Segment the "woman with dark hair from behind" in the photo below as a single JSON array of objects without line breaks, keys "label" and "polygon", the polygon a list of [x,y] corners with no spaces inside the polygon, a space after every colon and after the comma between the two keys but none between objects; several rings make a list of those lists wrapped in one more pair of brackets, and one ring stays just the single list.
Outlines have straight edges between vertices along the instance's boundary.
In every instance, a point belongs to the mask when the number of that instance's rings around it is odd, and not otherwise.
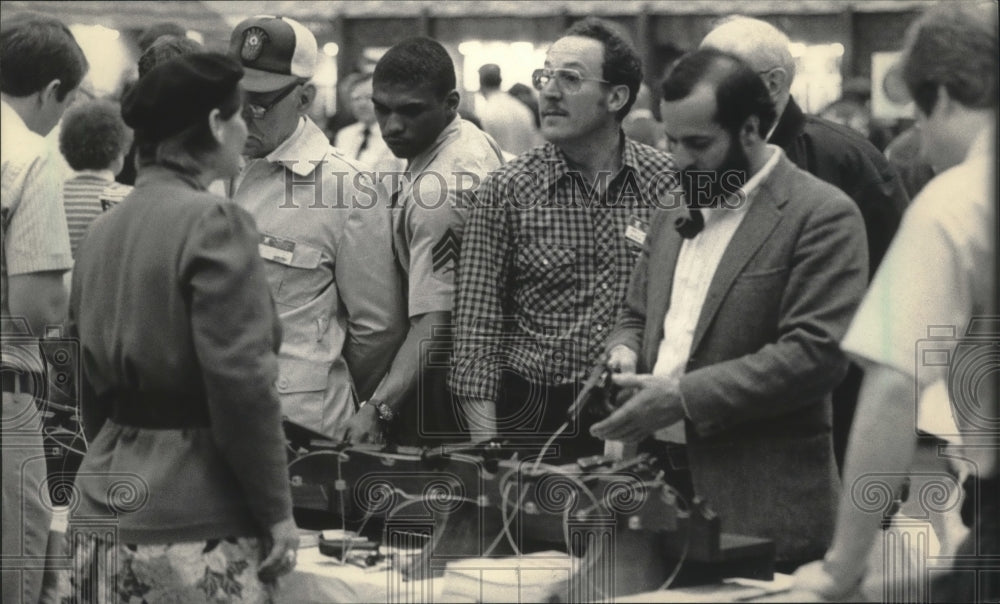
[{"label": "woman with dark hair from behind", "polygon": [[[233,59],[212,52],[180,56],[155,67],[123,99],[124,122],[135,130],[140,168],[135,189],[120,206],[95,221],[77,253],[70,303],[70,334],[80,342],[82,365],[81,411],[89,447],[75,484],[78,503],[72,514],[70,535],[86,530],[73,544],[75,595],[87,594],[101,601],[219,601],[238,596],[244,601],[269,601],[276,578],[294,568],[298,537],[292,517],[280,408],[274,386],[281,333],[257,248],[259,233],[247,212],[206,191],[208,183],[236,175],[247,131],[241,115],[243,70]],[[94,519],[115,522],[116,534],[108,539],[85,524]],[[109,577],[108,585],[94,583],[97,577]]]}]

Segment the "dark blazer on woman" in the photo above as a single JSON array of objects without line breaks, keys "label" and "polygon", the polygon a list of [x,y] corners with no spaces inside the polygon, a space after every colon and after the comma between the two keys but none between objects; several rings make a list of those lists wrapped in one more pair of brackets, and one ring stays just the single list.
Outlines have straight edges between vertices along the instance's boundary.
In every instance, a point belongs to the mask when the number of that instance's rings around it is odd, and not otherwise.
[{"label": "dark blazer on woman", "polygon": [[282,335],[258,253],[259,234],[249,213],[205,191],[195,179],[158,165],[141,170],[134,190],[123,202],[94,221],[76,256],[70,304],[70,333],[80,341],[82,365],[82,414],[89,447],[76,481],[81,503],[73,512],[76,520],[115,518],[120,541],[145,544],[263,535],[272,524],[292,516],[280,406],[274,384],[277,374],[276,352]]}]

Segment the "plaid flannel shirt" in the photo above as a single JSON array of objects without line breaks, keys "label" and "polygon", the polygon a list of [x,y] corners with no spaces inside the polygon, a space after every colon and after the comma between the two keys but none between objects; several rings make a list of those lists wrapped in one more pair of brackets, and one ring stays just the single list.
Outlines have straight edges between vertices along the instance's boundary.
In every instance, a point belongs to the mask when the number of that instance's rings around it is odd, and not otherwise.
[{"label": "plaid flannel shirt", "polygon": [[600,194],[567,164],[566,156],[552,143],[532,149],[492,174],[482,183],[469,218],[460,258],[455,316],[456,344],[450,383],[454,393],[462,399],[496,400],[501,370],[513,371],[530,382],[547,386],[580,383],[603,351],[604,341],[614,324],[634,266],[641,250],[652,210],[670,205],[677,180],[676,165],[669,154],[622,137],[622,171],[602,176],[608,184]]}]

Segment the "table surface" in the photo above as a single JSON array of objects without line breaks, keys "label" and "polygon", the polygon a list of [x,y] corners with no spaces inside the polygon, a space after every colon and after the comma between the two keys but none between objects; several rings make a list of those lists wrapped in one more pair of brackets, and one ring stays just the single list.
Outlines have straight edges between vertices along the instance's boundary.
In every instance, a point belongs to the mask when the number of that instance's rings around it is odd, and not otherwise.
[{"label": "table surface", "polygon": [[[279,583],[278,601],[292,603],[370,602],[377,603],[422,602],[503,601],[508,600],[497,586],[514,574],[514,581],[521,581],[519,601],[535,601],[535,596],[523,570],[497,569],[480,571],[483,578],[489,571],[494,573],[494,581],[484,580],[476,597],[457,595],[448,589],[447,576],[418,581],[405,581],[397,571],[383,567],[364,569],[351,564],[341,564],[338,560],[322,555],[316,546],[300,549],[296,570]],[[615,602],[817,602],[816,596],[807,592],[789,591],[791,576],[778,574],[773,581],[730,580],[720,584],[664,590],[613,598]],[[563,568],[564,576],[569,571]]]}]

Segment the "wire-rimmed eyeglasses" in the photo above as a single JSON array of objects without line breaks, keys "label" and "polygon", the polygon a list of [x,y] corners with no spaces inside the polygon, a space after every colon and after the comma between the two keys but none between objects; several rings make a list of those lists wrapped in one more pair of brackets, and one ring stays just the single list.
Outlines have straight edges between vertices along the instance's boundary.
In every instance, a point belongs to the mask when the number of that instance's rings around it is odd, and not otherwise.
[{"label": "wire-rimmed eyeglasses", "polygon": [[551,69],[547,68],[537,69],[532,73],[532,83],[535,89],[541,91],[554,78],[560,90],[567,93],[574,93],[580,90],[584,81],[594,81],[606,84],[611,84],[607,80],[583,76],[580,72],[574,69],[562,68]]}]

